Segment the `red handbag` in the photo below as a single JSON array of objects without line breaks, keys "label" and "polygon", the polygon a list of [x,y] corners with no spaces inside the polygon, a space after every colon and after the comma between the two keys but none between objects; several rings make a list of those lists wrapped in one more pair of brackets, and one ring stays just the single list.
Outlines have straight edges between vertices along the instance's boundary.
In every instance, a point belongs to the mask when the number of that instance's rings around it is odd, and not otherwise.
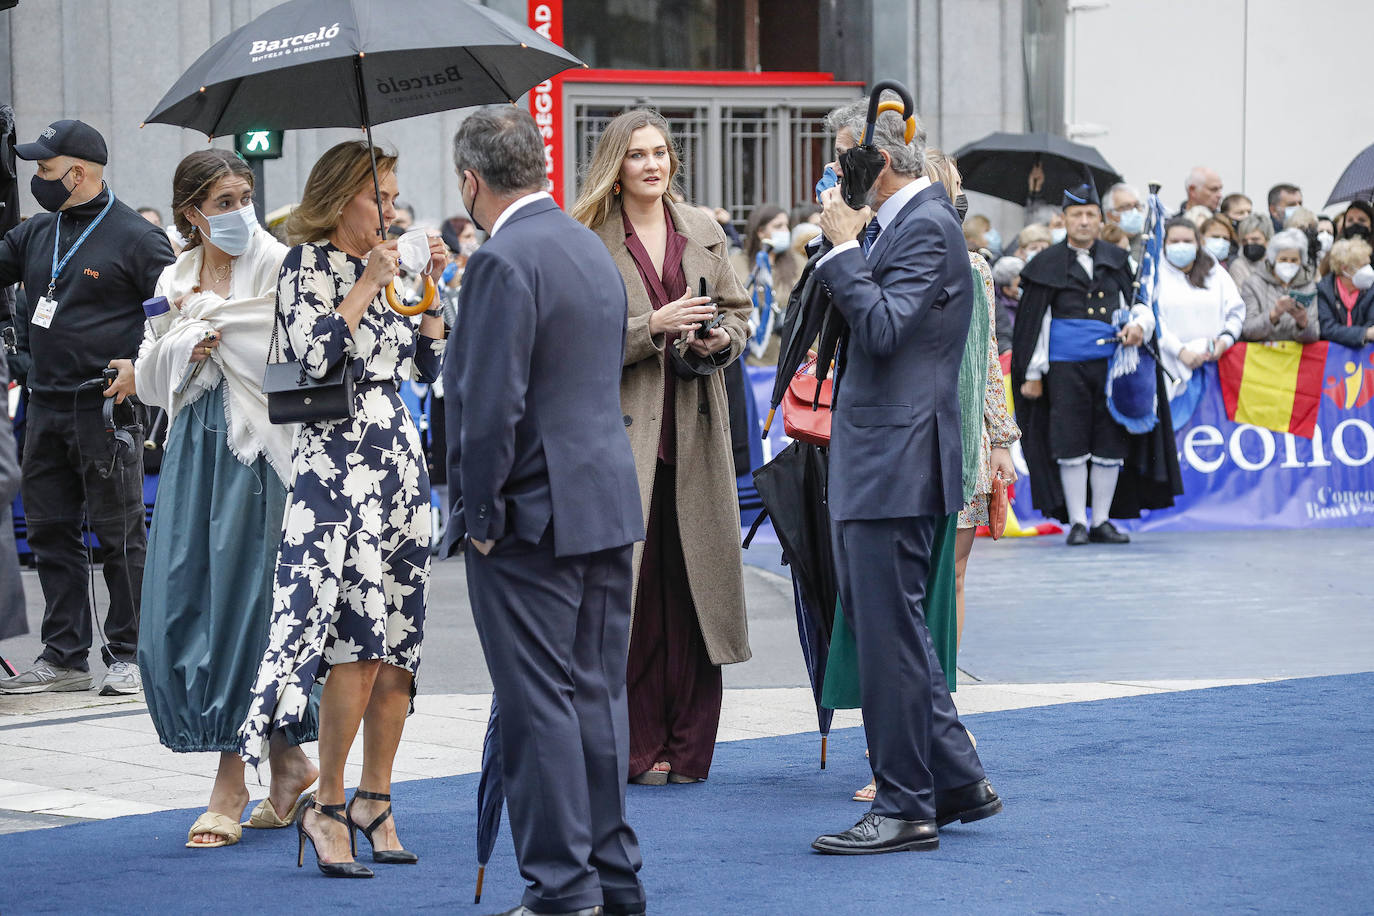
[{"label": "red handbag", "polygon": [[833,380],[829,377],[820,384],[820,398],[816,399],[817,383],[816,377],[807,371],[814,366],[814,358],[801,367],[790,382],[783,397],[782,408],[785,434],[793,439],[821,446],[829,446],[831,427],[831,413],[833,397]]}]

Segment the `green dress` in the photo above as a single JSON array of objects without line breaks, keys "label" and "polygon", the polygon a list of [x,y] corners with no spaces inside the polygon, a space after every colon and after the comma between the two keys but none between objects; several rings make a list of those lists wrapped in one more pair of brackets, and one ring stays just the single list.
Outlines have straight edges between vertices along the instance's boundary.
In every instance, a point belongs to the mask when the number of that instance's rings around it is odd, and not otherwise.
[{"label": "green dress", "polygon": [[[958,513],[947,515],[937,527],[931,553],[931,566],[924,604],[926,621],[936,653],[951,692],[956,690],[955,666],[956,662],[957,624],[955,565],[955,547]],[[821,706],[832,709],[861,708],[861,701],[857,651],[852,629],[837,602],[822,693]]]},{"label": "green dress", "polygon": [[[227,445],[223,383],[182,409],[174,420],[166,446],[148,545],[142,592],[138,657],[147,705],[162,744],[175,752],[236,752],[238,729],[249,711],[257,669],[267,645],[277,550],[280,544],[286,489],[263,455],[247,466],[234,456]],[[318,700],[311,702],[306,720],[285,735],[291,745],[316,740]]]}]

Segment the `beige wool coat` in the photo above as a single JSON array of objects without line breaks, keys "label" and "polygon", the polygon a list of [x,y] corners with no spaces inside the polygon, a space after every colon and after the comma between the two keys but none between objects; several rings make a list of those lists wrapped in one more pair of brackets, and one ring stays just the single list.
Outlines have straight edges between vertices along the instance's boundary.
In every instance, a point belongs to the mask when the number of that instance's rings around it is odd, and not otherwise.
[{"label": "beige wool coat", "polygon": [[[728,404],[722,371],[709,376],[675,380],[677,509],[685,564],[693,603],[710,660],[715,666],[746,661],[751,657],[745,608],[736,479],[731,447]],[[625,240],[622,212],[617,202],[597,232],[610,251],[625,283],[628,297],[627,340],[621,386],[622,408],[637,467],[642,509],[647,522],[656,469],[663,410],[665,361],[664,336],[650,337],[651,302]],[[719,225],[689,204],[667,204],[676,230],[688,238],[682,257],[684,277],[694,293],[703,276],[721,312],[721,327],[730,334],[729,355],[732,361],[742,353],[748,336],[749,301],[729,262],[727,241]],[[634,575],[636,602],[643,543],[634,547]]]}]

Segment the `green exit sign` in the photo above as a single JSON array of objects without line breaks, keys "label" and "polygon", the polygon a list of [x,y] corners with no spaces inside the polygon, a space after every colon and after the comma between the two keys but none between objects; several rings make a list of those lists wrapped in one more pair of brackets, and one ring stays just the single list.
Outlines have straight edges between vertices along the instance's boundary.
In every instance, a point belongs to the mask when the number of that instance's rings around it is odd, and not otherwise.
[{"label": "green exit sign", "polygon": [[256,130],[236,134],[235,145],[236,151],[245,159],[274,159],[282,157],[282,150],[284,131],[278,130]]}]

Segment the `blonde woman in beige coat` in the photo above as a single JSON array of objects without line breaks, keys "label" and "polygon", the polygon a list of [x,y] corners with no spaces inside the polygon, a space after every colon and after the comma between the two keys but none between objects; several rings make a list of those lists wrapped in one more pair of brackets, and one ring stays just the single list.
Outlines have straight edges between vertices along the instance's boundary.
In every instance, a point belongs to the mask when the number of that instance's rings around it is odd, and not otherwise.
[{"label": "blonde woman in beige coat", "polygon": [[[719,225],[682,200],[674,187],[679,165],[667,123],[654,111],[638,110],[619,115],[602,133],[573,216],[601,236],[621,272],[628,293],[628,329],[621,388],[624,419],[634,452],[647,528],[646,541],[635,549],[635,595],[627,676],[631,746],[629,777],[636,783],[655,785],[701,781],[708,776],[718,726],[722,695],[721,666],[749,659],[740,549],[739,517],[723,368],[740,355],[747,341],[748,300],[728,261],[727,242]],[[704,278],[709,299],[696,295]]]}]

